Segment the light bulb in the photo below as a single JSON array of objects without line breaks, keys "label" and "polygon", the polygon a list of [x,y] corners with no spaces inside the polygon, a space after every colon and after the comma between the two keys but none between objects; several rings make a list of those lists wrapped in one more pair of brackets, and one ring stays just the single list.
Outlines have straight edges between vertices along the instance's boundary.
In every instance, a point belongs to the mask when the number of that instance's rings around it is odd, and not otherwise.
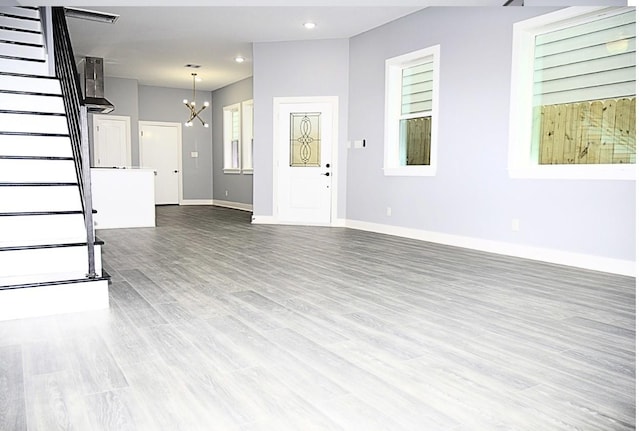
[{"label": "light bulb", "polygon": [[243,63],[245,60],[245,58],[241,56],[237,56],[235,59],[236,62],[239,63]]},{"label": "light bulb", "polygon": [[195,103],[197,102],[193,101],[189,103],[191,104],[190,105],[194,106],[197,104]]},{"label": "light bulb", "polygon": [[183,104],[187,104],[188,102],[188,100],[187,99],[183,99],[182,103],[183,101]]},{"label": "light bulb", "polygon": [[316,24],[312,22],[307,22],[303,24],[304,27],[309,30],[314,29],[316,26]]},{"label": "light bulb", "polygon": [[204,107],[208,107],[209,106],[209,102],[207,101],[204,102]]},{"label": "light bulb", "polygon": [[204,126],[205,128],[209,128],[209,124],[207,123],[205,123]]}]

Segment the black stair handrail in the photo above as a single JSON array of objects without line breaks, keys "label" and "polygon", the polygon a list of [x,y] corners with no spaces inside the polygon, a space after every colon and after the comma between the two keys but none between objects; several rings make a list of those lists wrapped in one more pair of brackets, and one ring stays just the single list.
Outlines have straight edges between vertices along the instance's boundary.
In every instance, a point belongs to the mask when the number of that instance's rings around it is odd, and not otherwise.
[{"label": "black stair handrail", "polygon": [[52,7],[53,53],[54,51],[55,74],[60,82],[63,101],[65,109],[77,179],[79,187],[87,239],[88,261],[88,278],[97,278],[95,256],[95,233],[93,224],[89,148],[87,114],[87,109],[84,104],[65,14],[64,7]]}]

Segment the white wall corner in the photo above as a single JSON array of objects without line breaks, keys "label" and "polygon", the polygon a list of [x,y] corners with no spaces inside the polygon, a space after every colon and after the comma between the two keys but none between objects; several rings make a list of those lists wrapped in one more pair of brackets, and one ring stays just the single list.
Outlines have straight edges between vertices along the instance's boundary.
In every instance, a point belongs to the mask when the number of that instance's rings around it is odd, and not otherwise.
[{"label": "white wall corner", "polygon": [[486,252],[539,261],[628,276],[636,276],[636,262],[624,260],[551,249],[542,248],[462,236],[446,234],[436,232],[346,219],[346,227],[350,228],[414,239]]}]

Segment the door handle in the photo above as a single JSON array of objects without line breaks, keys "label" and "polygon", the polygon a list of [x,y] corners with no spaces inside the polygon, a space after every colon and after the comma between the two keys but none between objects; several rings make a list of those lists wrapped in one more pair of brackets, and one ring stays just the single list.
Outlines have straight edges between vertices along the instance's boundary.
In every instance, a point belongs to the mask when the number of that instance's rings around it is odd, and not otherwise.
[{"label": "door handle", "polygon": [[174,173],[178,173],[179,171],[178,170],[174,170]]},{"label": "door handle", "polygon": [[322,176],[328,176],[326,177],[330,176],[330,173],[328,172],[324,173],[319,174]]}]

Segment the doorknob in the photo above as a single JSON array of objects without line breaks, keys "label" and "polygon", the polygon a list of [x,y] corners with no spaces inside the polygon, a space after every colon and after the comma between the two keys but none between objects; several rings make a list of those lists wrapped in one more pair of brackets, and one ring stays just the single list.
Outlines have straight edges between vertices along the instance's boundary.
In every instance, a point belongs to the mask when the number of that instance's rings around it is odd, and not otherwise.
[{"label": "doorknob", "polygon": [[330,168],[330,164],[328,162],[326,165],[326,168]]},{"label": "doorknob", "polygon": [[174,173],[178,173],[179,171],[178,170],[174,170]]},{"label": "doorknob", "polygon": [[330,176],[330,173],[328,172],[324,173],[319,174],[322,176]]}]

